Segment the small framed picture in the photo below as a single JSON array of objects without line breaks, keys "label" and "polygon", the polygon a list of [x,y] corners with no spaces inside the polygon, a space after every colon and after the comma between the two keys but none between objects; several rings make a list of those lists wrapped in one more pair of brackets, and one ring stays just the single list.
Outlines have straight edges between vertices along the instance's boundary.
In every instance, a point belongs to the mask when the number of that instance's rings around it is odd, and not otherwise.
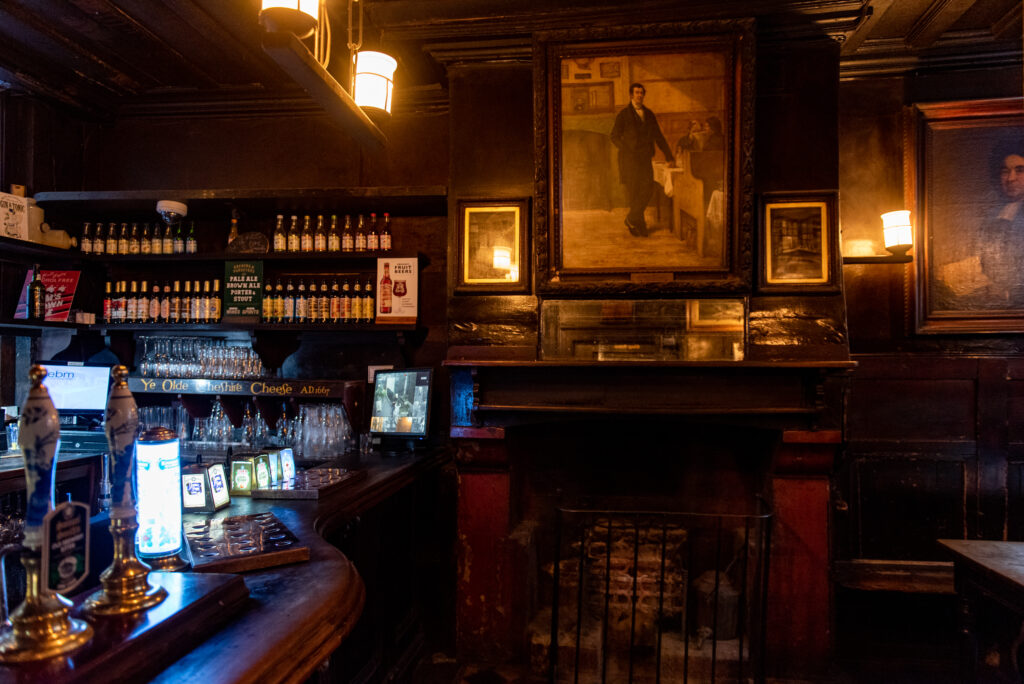
[{"label": "small framed picture", "polygon": [[760,253],[759,288],[762,292],[833,292],[838,289],[839,263],[837,216],[837,191],[816,191],[796,193],[766,193],[762,199],[762,213],[763,227]]},{"label": "small framed picture", "polygon": [[459,247],[457,293],[507,293],[527,291],[529,282],[527,261],[528,199],[510,200],[463,200],[459,202]]}]

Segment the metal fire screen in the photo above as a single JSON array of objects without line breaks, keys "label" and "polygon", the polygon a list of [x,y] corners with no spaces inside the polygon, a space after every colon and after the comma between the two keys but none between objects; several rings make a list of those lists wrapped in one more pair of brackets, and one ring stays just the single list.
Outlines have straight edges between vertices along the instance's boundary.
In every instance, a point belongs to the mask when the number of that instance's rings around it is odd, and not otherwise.
[{"label": "metal fire screen", "polygon": [[748,515],[563,509],[557,511],[555,560],[549,565],[552,593],[549,636],[533,643],[534,671],[541,669],[546,654],[548,680],[560,683],[763,682],[766,591],[771,512]]}]

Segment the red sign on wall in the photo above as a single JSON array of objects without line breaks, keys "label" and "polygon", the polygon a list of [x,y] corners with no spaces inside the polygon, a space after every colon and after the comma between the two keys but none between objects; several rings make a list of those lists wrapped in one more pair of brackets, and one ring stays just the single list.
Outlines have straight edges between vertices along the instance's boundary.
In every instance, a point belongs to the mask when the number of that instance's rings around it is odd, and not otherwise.
[{"label": "red sign on wall", "polygon": [[[46,293],[45,300],[45,320],[63,322],[68,320],[81,271],[56,271],[40,270],[40,276]],[[16,319],[27,319],[27,300],[28,288],[33,276],[33,270],[28,269],[14,317]]]}]

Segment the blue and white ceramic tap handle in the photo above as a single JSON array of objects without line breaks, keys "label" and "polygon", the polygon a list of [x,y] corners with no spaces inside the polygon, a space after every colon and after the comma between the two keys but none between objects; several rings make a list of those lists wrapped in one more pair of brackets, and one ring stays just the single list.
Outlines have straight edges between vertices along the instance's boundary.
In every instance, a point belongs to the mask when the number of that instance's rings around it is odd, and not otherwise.
[{"label": "blue and white ceramic tap handle", "polygon": [[117,365],[111,371],[113,382],[109,394],[106,409],[104,426],[111,457],[111,477],[112,517],[123,517],[127,515],[135,515],[135,500],[132,488],[131,476],[135,455],[135,446],[139,425],[139,417],[136,403],[127,383],[128,370],[124,365]]},{"label": "blue and white ceramic tap handle", "polygon": [[42,546],[43,517],[54,508],[54,485],[57,454],[60,442],[60,427],[58,415],[43,381],[47,374],[46,369],[39,365],[33,365],[29,372],[31,387],[27,398],[22,408],[19,423],[19,443],[24,456],[27,496],[24,546],[38,552]]}]

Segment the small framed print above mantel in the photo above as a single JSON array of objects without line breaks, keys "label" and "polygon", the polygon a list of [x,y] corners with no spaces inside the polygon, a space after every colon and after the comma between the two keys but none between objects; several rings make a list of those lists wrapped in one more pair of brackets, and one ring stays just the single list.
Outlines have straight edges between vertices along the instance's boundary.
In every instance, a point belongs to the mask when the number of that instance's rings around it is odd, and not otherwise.
[{"label": "small framed print above mantel", "polygon": [[837,219],[837,191],[814,191],[813,192],[765,193],[762,197],[762,225],[759,255],[759,291],[766,293],[831,293],[839,290],[840,265]]},{"label": "small framed print above mantel", "polygon": [[461,200],[458,204],[459,217],[458,236],[459,247],[457,293],[516,293],[528,291],[529,282],[528,258],[526,248],[529,229],[528,213],[529,203],[527,199],[497,200]]}]

